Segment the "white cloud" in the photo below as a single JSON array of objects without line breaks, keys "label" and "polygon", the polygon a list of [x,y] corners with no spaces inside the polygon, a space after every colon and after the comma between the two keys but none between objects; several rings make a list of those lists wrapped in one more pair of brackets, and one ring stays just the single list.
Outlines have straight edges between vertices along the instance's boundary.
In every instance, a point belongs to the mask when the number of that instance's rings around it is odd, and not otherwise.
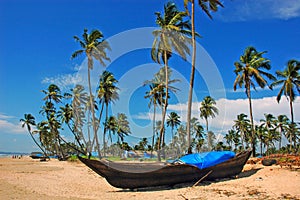
[{"label": "white cloud", "polygon": [[24,129],[21,127],[21,123],[17,120],[16,121],[16,117],[10,116],[3,114],[0,113],[0,127],[1,133],[21,134],[26,134],[26,129]]},{"label": "white cloud", "polygon": [[287,0],[283,1],[277,0],[246,0],[240,1],[234,0],[236,1],[228,1],[224,2],[225,8],[220,10],[215,16],[225,21],[245,21],[250,20],[271,19],[282,19],[286,20],[300,16],[300,0]]},{"label": "white cloud", "polygon": [[[54,84],[58,86],[61,90],[67,90],[71,88],[74,88],[76,84],[80,84],[86,88],[88,87],[88,76],[87,63],[86,59],[79,65],[75,65],[73,68],[74,72],[72,73],[66,74],[62,74],[52,77],[45,77],[42,81],[43,84]],[[91,70],[91,76],[90,74],[92,90],[95,91],[95,89],[99,80],[99,76],[103,71],[105,68],[101,67],[99,63],[95,62],[94,65],[93,70]]]},{"label": "white cloud", "polygon": [[[219,114],[213,119],[209,119],[209,126],[212,131],[213,129],[215,133],[224,133],[232,127],[233,122],[236,118],[238,114],[243,113],[247,114],[249,118],[249,104],[248,99],[239,99],[233,100],[223,98],[216,100],[216,105],[219,110]],[[259,123],[259,120],[264,118],[264,114],[267,113],[273,114],[275,116],[282,114],[284,114],[290,117],[290,111],[289,104],[285,97],[282,97],[281,103],[277,103],[276,97],[266,97],[264,98],[256,99],[252,99],[252,103],[254,119],[255,123]],[[169,105],[168,110],[170,112],[174,111],[178,113],[182,122],[186,122],[187,108],[187,104],[180,103],[178,104],[173,104]],[[300,121],[300,100],[298,97],[293,104],[294,108],[295,121]],[[152,119],[153,112],[149,111],[149,113],[140,113],[136,115],[132,118],[148,120]],[[199,112],[200,102],[194,102],[192,108],[192,117],[199,118]],[[205,121],[202,119],[198,119],[202,125],[205,125]],[[161,114],[158,114],[157,120],[161,119]]]},{"label": "white cloud", "polygon": [[70,88],[70,86],[73,87],[77,84],[82,84],[83,80],[82,76],[78,75],[80,74],[74,73],[76,74],[70,74],[60,75],[53,77],[47,77],[42,80],[42,83],[45,84],[55,84],[62,89]]}]

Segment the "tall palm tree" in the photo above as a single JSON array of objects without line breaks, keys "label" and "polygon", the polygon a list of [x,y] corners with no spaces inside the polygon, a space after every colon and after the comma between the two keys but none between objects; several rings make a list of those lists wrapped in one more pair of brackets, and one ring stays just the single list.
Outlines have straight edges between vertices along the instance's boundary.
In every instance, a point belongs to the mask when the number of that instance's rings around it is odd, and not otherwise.
[{"label": "tall palm tree", "polygon": [[[192,99],[194,84],[195,69],[196,61],[196,35],[198,35],[195,31],[195,0],[184,0],[184,5],[187,11],[188,4],[190,1],[191,5],[191,23],[192,43],[192,62],[190,80],[189,92],[188,99],[187,124],[188,145],[189,147],[188,153],[192,153],[190,146],[191,141],[190,126],[189,122],[190,122],[191,117]],[[212,17],[211,12],[215,12],[218,11],[218,6],[219,6],[223,7],[222,3],[218,0],[198,0],[198,3],[202,11],[211,19],[212,19]]]},{"label": "tall palm tree", "polygon": [[244,150],[244,144],[246,139],[244,138],[246,138],[246,134],[249,130],[250,125],[250,121],[251,120],[247,119],[247,115],[243,113],[242,113],[238,115],[237,114],[237,118],[238,119],[234,120],[234,124],[233,127],[238,131],[236,132],[240,134],[242,147]]},{"label": "tall palm tree", "polygon": [[106,51],[111,49],[108,43],[108,42],[103,39],[103,33],[98,30],[94,30],[89,33],[91,34],[89,34],[87,29],[84,29],[84,32],[81,40],[78,36],[74,36],[75,41],[79,43],[81,47],[81,49],[74,52],[71,57],[73,59],[79,56],[84,53],[87,56],[88,60],[88,82],[90,101],[92,116],[92,120],[94,135],[95,140],[96,138],[96,142],[99,158],[101,158],[100,147],[97,134],[97,129],[95,113],[94,106],[93,102],[94,102],[91,84],[90,76],[90,72],[93,68],[94,60],[95,58],[101,65],[105,66],[105,61],[110,61],[106,54]]},{"label": "tall palm tree", "polygon": [[171,127],[171,131],[172,139],[173,140],[174,133],[173,135],[174,126],[176,128],[179,124],[180,126],[181,121],[180,120],[180,116],[175,112],[171,112],[168,117],[167,122],[167,126],[170,126]]},{"label": "tall palm tree", "polygon": [[283,71],[276,71],[276,74],[278,78],[282,78],[279,80],[277,80],[270,85],[273,86],[282,85],[282,86],[277,96],[277,102],[279,103],[283,94],[286,96],[289,102],[290,106],[291,120],[293,124],[294,122],[293,103],[297,95],[297,92],[300,93],[300,72],[299,74],[300,66],[300,62],[296,60],[289,60],[286,67]]},{"label": "tall palm tree", "polygon": [[46,157],[48,157],[47,153],[46,152],[35,139],[31,130],[31,126],[35,126],[36,125],[34,116],[33,116],[30,114],[24,114],[24,119],[20,119],[20,122],[22,122],[22,128],[24,128],[26,126],[29,133],[31,137],[37,146],[39,147]]},{"label": "tall palm tree", "polygon": [[177,128],[177,132],[180,145],[180,153],[186,153],[188,147],[187,146],[187,140],[186,135],[187,137],[186,131],[186,127],[182,124]]},{"label": "tall palm tree", "polygon": [[279,129],[280,136],[279,137],[279,151],[281,148],[282,138],[282,134],[283,136],[286,130],[289,119],[288,118],[286,115],[280,115],[278,116],[277,117],[276,121],[277,127],[275,128]]},{"label": "tall palm tree", "polygon": [[[207,135],[209,131],[208,126],[208,119],[209,117],[214,118],[217,114],[218,116],[218,110],[216,106],[215,106],[216,104],[215,100],[211,97],[210,96],[206,96],[201,103],[200,108],[200,117],[206,121],[206,129]],[[211,149],[211,146],[208,146],[209,149]],[[208,134],[208,137],[210,140],[209,136]]]},{"label": "tall palm tree", "polygon": [[[114,102],[119,99],[118,90],[120,89],[115,85],[119,82],[115,79],[114,74],[108,71],[103,71],[103,72],[100,77],[99,86],[97,92],[98,97],[100,101],[101,109],[99,118],[99,122],[101,121],[103,109],[105,104],[106,110],[106,111],[105,123],[108,119],[108,112],[109,104]],[[105,154],[106,147],[105,144],[106,132],[107,130],[105,126],[104,125],[103,138],[103,142],[104,156]]]},{"label": "tall palm tree", "polygon": [[245,49],[244,54],[240,56],[240,60],[234,63],[235,67],[234,71],[236,75],[236,78],[234,82],[234,90],[236,90],[238,85],[240,88],[244,87],[247,96],[249,101],[249,107],[251,126],[251,139],[253,154],[255,157],[255,142],[256,138],[255,133],[253,115],[252,111],[251,90],[251,86],[256,91],[255,82],[263,89],[268,84],[264,77],[265,77],[271,80],[276,80],[274,76],[263,70],[270,70],[271,68],[269,62],[271,61],[263,57],[266,51],[258,52],[255,48],[250,46]]},{"label": "tall palm tree", "polygon": [[[184,17],[188,16],[186,12],[180,12],[176,7],[175,3],[169,2],[164,7],[164,13],[162,17],[160,12],[156,12],[156,23],[161,29],[152,31],[155,38],[152,46],[151,55],[152,59],[157,63],[161,63],[161,59],[163,61],[165,68],[165,82],[166,96],[168,97],[168,87],[169,83],[168,68],[168,60],[171,56],[174,49],[185,61],[186,59],[186,54],[190,54],[189,46],[187,45],[192,41],[185,35],[191,35],[190,28],[190,24],[188,20],[184,22]],[[165,118],[167,110],[168,102],[168,98],[166,98],[164,103],[162,119],[162,124],[160,132],[161,138],[164,131],[164,126]],[[161,141],[159,141],[159,149],[160,145]],[[157,158],[160,159],[160,157]]]}]

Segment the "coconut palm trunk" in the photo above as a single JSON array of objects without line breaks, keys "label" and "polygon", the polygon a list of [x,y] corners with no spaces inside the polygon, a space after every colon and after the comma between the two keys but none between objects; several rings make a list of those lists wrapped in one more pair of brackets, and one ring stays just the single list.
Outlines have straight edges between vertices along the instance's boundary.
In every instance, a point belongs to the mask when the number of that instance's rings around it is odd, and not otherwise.
[{"label": "coconut palm trunk", "polygon": [[188,98],[188,102],[187,121],[187,127],[188,145],[188,154],[190,154],[192,153],[191,142],[191,135],[190,130],[191,132],[191,126],[190,122],[191,118],[192,98],[194,83],[195,69],[196,53],[196,49],[195,30],[195,18],[194,14],[195,10],[195,5],[194,0],[191,0],[191,17],[192,35],[192,50],[193,48],[192,57],[192,65],[191,69],[190,82]]},{"label": "coconut palm trunk", "polygon": [[164,126],[166,115],[168,103],[168,70],[168,63],[167,52],[168,51],[164,50],[164,54],[165,72],[165,82],[166,94],[165,101],[162,112],[162,121],[160,131],[160,135],[158,145],[158,160],[161,161],[160,152],[162,146],[163,148],[164,138],[164,130],[165,126]]},{"label": "coconut palm trunk", "polygon": [[99,142],[98,139],[96,123],[95,112],[94,102],[92,90],[91,85],[90,71],[92,64],[92,59],[90,55],[88,54],[87,53],[88,59],[88,82],[90,97],[90,104],[92,115],[92,124],[94,135],[94,136],[96,143],[98,154],[98,156],[101,160],[101,155]]},{"label": "coconut palm trunk", "polygon": [[155,132],[155,125],[156,121],[155,117],[156,113],[156,105],[154,102],[153,106],[153,110],[154,108],[153,113],[153,131],[152,142],[151,157],[152,159],[153,155],[154,146]]},{"label": "coconut palm trunk", "polygon": [[[291,123],[294,124],[294,120],[293,109],[293,104],[291,99],[291,95],[289,98],[290,109],[291,115]],[[292,148],[293,136],[294,135],[290,134],[289,143],[290,141],[290,152],[292,152]],[[295,147],[296,149],[296,146]]]},{"label": "coconut palm trunk", "polygon": [[256,153],[255,144],[256,137],[255,133],[254,124],[253,116],[252,107],[251,94],[250,85],[248,82],[246,87],[247,89],[247,93],[249,104],[250,119],[251,125],[251,139],[252,139],[251,143],[252,147],[252,156],[255,157],[255,151]]}]

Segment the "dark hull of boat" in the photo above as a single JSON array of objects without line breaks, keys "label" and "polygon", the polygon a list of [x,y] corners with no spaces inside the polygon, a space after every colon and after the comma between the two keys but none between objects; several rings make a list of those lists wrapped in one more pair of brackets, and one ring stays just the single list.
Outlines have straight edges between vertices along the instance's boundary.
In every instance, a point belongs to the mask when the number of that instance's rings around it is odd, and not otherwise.
[{"label": "dark hull of boat", "polygon": [[220,164],[201,170],[195,166],[183,164],[175,165],[168,165],[160,163],[151,163],[153,164],[145,163],[118,163],[106,161],[91,160],[80,157],[79,158],[82,162],[98,174],[103,177],[113,186],[118,188],[129,189],[163,186],[173,186],[177,184],[196,182],[206,175],[205,180],[213,180],[222,178],[233,177],[241,172],[251,154],[251,151],[246,151],[239,154],[233,158]]}]

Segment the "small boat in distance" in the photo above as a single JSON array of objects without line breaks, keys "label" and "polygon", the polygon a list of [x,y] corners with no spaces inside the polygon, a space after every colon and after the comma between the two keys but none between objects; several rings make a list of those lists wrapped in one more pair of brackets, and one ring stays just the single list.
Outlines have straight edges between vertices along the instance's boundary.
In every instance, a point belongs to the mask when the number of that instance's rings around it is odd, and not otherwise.
[{"label": "small boat in distance", "polygon": [[44,154],[41,152],[31,152],[30,156],[28,157],[31,157],[33,159],[41,159],[46,158]]},{"label": "small boat in distance", "polygon": [[249,158],[251,154],[251,149],[238,154],[234,157],[224,162],[204,169],[200,169],[194,165],[184,164],[155,163],[120,163],[103,160],[91,160],[78,156],[79,160],[89,167],[95,172],[106,179],[108,183],[117,188],[130,189],[164,186],[172,186],[183,183],[195,183],[203,179],[208,180],[212,180],[224,178],[229,178],[239,174]]}]

